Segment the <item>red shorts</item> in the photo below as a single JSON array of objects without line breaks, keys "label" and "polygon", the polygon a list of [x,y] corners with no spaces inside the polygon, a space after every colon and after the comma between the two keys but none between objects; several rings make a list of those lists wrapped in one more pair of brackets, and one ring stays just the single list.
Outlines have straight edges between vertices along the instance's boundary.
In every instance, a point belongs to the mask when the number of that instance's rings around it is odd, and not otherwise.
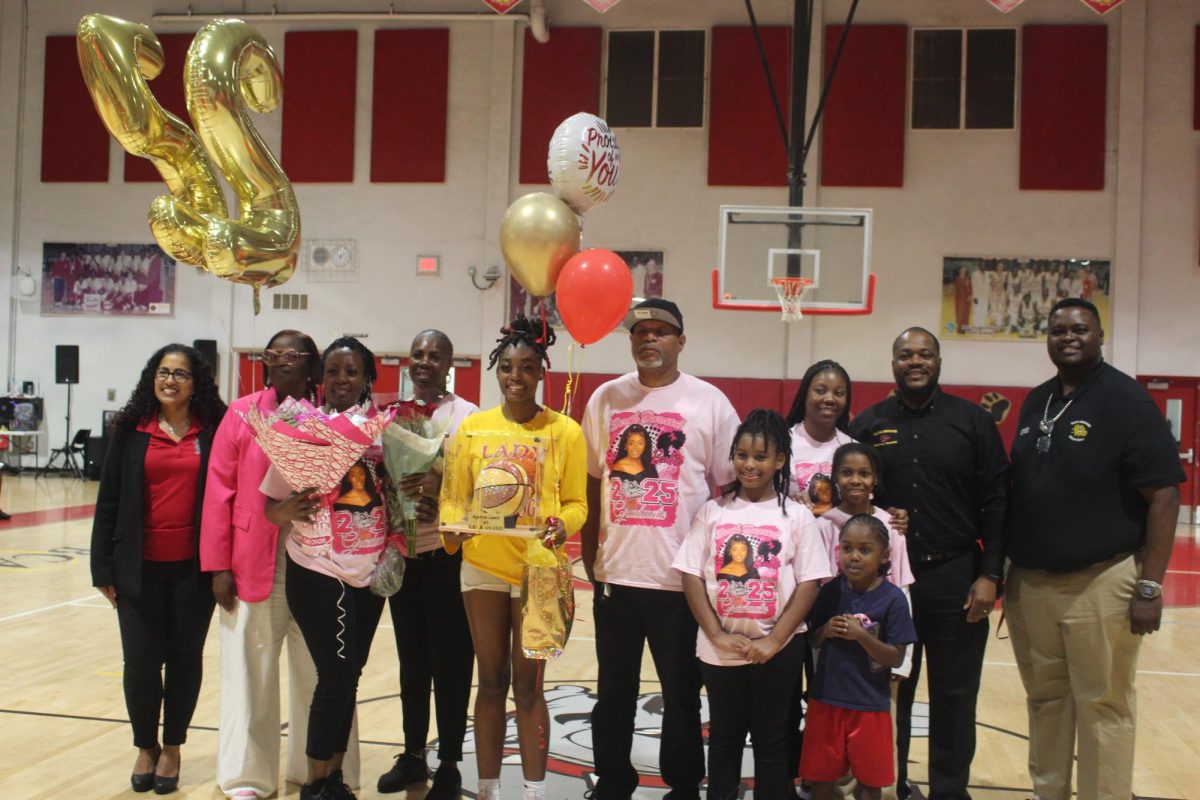
[{"label": "red shorts", "polygon": [[813,783],[834,783],[850,771],[858,782],[869,787],[886,787],[894,783],[892,722],[889,711],[861,711],[826,704],[810,698],[806,712],[800,775]]}]

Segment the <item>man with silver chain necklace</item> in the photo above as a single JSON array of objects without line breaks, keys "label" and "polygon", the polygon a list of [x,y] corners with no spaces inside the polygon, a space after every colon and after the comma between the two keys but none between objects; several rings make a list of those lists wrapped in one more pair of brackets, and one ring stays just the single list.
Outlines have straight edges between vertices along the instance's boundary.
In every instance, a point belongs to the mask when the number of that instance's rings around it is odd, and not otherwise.
[{"label": "man with silver chain necklace", "polygon": [[1069,800],[1074,766],[1079,797],[1126,800],[1131,796],[1134,754],[1136,661],[1143,636],[1158,631],[1162,614],[1162,584],[1172,549],[1180,501],[1178,484],[1185,480],[1175,440],[1162,414],[1143,386],[1102,359],[1104,336],[1097,307],[1085,300],[1070,298],[1055,303],[1048,320],[1047,348],[1058,375],[1032,390],[1023,404],[1011,455],[1011,511],[1007,534],[1009,566],[1006,607],[1015,655],[1027,695],[1030,726],[1030,774],[1039,800]]}]

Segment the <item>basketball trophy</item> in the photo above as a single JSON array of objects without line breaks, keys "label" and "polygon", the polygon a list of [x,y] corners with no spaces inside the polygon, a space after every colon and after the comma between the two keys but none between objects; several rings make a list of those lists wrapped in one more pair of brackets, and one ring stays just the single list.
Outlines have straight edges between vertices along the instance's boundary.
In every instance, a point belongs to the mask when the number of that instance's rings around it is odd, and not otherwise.
[{"label": "basketball trophy", "polygon": [[545,534],[547,523],[543,511],[541,478],[546,450],[540,437],[505,431],[473,431],[448,437],[444,448],[445,468],[439,503],[441,532],[497,535],[524,538],[537,538]]}]

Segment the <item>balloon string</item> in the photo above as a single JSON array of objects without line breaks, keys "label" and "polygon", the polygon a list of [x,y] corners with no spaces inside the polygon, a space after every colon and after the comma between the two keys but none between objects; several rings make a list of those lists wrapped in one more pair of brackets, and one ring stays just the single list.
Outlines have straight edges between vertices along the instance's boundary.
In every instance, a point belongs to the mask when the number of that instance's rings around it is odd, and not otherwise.
[{"label": "balloon string", "polygon": [[568,346],[568,357],[562,412],[565,416],[570,416],[573,398],[574,394],[578,387],[579,375],[582,367],[583,353],[586,345],[580,345],[579,364],[574,365],[574,342]]},{"label": "balloon string", "polygon": [[540,342],[544,343],[548,341],[547,322],[547,313],[545,303],[545,298],[539,298],[538,307],[542,325],[542,330]]}]

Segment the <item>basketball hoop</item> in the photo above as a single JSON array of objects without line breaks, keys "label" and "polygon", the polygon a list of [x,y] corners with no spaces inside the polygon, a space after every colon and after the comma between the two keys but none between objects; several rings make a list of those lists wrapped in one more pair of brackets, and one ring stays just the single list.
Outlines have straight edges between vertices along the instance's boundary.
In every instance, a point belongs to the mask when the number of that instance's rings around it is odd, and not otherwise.
[{"label": "basketball hoop", "polygon": [[804,277],[772,277],[769,282],[775,289],[778,296],[783,321],[797,321],[803,319],[803,315],[801,305],[805,291],[813,284],[813,279]]}]

